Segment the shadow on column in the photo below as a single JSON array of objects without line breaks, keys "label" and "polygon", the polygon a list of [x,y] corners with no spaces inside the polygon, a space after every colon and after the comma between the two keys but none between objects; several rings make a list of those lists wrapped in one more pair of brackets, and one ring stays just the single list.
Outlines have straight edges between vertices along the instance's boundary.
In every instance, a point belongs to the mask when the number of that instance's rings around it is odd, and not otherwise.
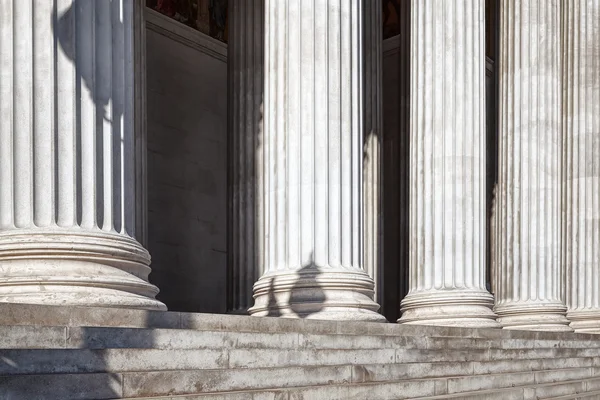
[{"label": "shadow on column", "polygon": [[[230,5],[230,16],[228,57],[229,71],[229,173],[228,310],[238,313],[245,312],[252,303],[252,286],[263,273],[264,261],[261,257],[264,250],[265,233],[263,229],[264,212],[261,208],[264,198],[262,162],[264,158],[263,149],[263,78],[265,73],[264,48],[247,51],[246,43],[255,43],[257,34],[264,36],[263,15],[247,18],[260,7],[264,15],[264,2],[257,0]],[[364,267],[383,289],[383,229],[381,178],[376,170],[381,162],[382,127],[381,122],[381,101],[376,96],[381,93],[381,59],[370,58],[371,54],[381,55],[381,26],[376,26],[377,32],[368,23],[365,29],[365,43],[375,43],[379,47],[375,49],[368,45],[364,48],[365,59],[367,102],[364,113],[365,131],[363,135],[363,164],[365,213],[377,208],[376,221],[367,219],[365,229]],[[269,278],[268,299],[265,313],[269,316],[283,316],[282,307],[301,318],[310,318],[321,311],[326,300],[325,290],[316,281],[322,272],[313,265],[304,265],[295,273],[310,275],[310,279],[298,278],[288,293],[274,291],[276,276]],[[377,18],[372,15],[370,21],[381,25],[381,2],[365,4],[368,13],[378,11]],[[254,144],[254,154],[246,154],[248,142]],[[250,42],[246,38],[249,31],[255,35]],[[388,309],[398,310],[399,301]],[[251,217],[243,212],[247,210],[253,210]],[[278,304],[288,294],[284,304]],[[250,230],[253,234],[243,235]],[[251,120],[254,125],[247,126]],[[376,301],[382,303],[379,296]]]},{"label": "shadow on column", "polygon": [[[77,155],[81,154],[82,116],[79,102],[85,98],[91,99],[95,106],[94,113],[96,156],[102,158],[106,136],[101,134],[106,129],[110,129],[111,149],[114,157],[120,158],[124,141],[122,122],[126,107],[120,96],[113,96],[113,91],[124,91],[126,75],[121,69],[127,64],[123,62],[121,68],[113,64],[115,38],[126,38],[125,27],[122,21],[112,16],[122,13],[122,2],[132,0],[74,0],[71,5],[64,13],[51,15],[57,53],[61,52],[73,63],[75,72],[76,97],[74,101],[77,115],[75,133],[76,137]],[[55,365],[59,369],[66,369],[77,374],[78,385],[62,386],[59,390],[47,392],[46,399],[98,399],[119,398],[122,393],[122,378],[119,372],[109,372],[106,359],[106,347],[126,347],[126,343],[108,343],[107,328],[88,328],[82,327],[79,350],[73,350],[82,354],[80,365]],[[82,198],[81,193],[82,188],[81,175],[77,173],[77,220],[81,223]],[[114,229],[126,231],[130,229],[116,212],[114,218]],[[154,344],[150,335],[143,340],[136,338],[135,347],[150,348]],[[98,168],[96,174],[98,194],[103,192],[103,183],[102,170]],[[112,179],[114,185],[121,185],[121,169],[115,168]],[[97,221],[103,221],[102,207],[97,207]],[[116,50],[126,52],[132,49],[126,44]],[[86,24],[94,24],[93,29],[85,30]],[[54,70],[59,71],[56,56]],[[114,202],[120,202],[121,198],[115,198]],[[101,25],[103,36],[99,33]],[[65,350],[56,350],[64,354]]]},{"label": "shadow on column", "polygon": [[[267,312],[265,316],[270,317],[295,316],[302,319],[307,319],[323,310],[323,305],[326,299],[325,293],[321,286],[317,283],[311,282],[310,288],[303,284],[301,279],[299,278],[294,282],[288,292],[280,289],[279,293],[275,292],[274,286],[275,277],[270,277],[269,282]],[[306,265],[296,272],[299,274],[308,273],[318,281],[320,271],[312,265]]]}]

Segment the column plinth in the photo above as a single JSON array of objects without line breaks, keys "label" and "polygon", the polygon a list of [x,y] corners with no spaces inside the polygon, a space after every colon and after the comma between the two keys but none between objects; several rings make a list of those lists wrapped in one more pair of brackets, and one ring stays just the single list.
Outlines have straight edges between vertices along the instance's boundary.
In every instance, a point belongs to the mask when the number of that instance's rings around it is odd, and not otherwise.
[{"label": "column plinth", "polygon": [[135,176],[134,29],[143,29],[134,12],[142,12],[132,1],[92,2],[62,1],[55,7],[54,3],[42,0],[23,2],[0,0],[0,131],[0,302],[116,307],[163,310],[165,306],[153,298],[159,290],[148,282],[150,255],[135,239],[137,205]]},{"label": "column plinth", "polygon": [[261,222],[264,241],[258,248],[262,250],[263,275],[254,286],[255,305],[248,311],[253,315],[338,320],[385,321],[376,311],[380,307],[373,301],[374,283],[364,269],[364,231],[363,164],[365,136],[365,74],[364,63],[365,45],[364,32],[367,2],[363,0],[336,1],[332,0],[265,0],[264,140],[260,143],[264,162],[262,185],[264,208]]},{"label": "column plinth", "polygon": [[402,301],[400,323],[468,327],[498,327],[493,309],[493,296],[486,291],[485,278],[486,243],[485,236],[486,219],[485,200],[485,101],[484,0],[452,0],[440,2],[427,2],[412,0],[411,5],[411,63],[410,154],[409,293]]},{"label": "column plinth", "polygon": [[496,316],[491,310],[493,303],[493,295],[479,290],[469,291],[447,290],[449,291],[434,291],[414,293],[410,293],[402,300],[402,316],[399,323],[477,328],[497,328],[499,324],[495,323]]},{"label": "column plinth", "polygon": [[285,273],[267,273],[255,284],[254,289],[256,301],[251,311],[254,316],[275,316],[311,319],[344,320],[360,320],[377,322],[383,321],[383,317],[376,313],[380,306],[373,301],[374,286],[372,279],[365,272],[322,267],[320,268],[308,268],[293,272]]},{"label": "column plinth", "polygon": [[505,1],[499,3],[500,13],[499,96],[499,173],[495,204],[495,238],[496,302],[495,311],[499,316],[498,320],[505,329],[552,331],[569,331],[563,295],[564,274],[562,258],[561,230],[563,137],[561,131],[561,91],[560,2],[555,0],[543,1],[524,0],[519,2]]},{"label": "column plinth", "polygon": [[600,3],[596,1],[563,2],[563,40],[564,52],[563,73],[564,95],[563,124],[565,139],[566,167],[565,176],[565,241],[567,277],[566,293],[567,317],[570,321],[570,327],[581,333],[600,333],[600,159]]}]

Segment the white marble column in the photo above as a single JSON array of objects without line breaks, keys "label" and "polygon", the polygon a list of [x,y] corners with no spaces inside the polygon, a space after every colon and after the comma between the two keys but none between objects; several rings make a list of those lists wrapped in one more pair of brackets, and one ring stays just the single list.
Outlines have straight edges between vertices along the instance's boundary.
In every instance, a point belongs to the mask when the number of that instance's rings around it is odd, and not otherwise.
[{"label": "white marble column", "polygon": [[262,243],[262,202],[263,130],[264,48],[264,0],[245,0],[243,1],[231,1],[228,6],[229,18],[228,63],[229,75],[228,88],[229,110],[228,115],[229,149],[229,211],[228,312],[245,314],[252,303],[253,285],[262,273],[261,267]]},{"label": "white marble column", "polygon": [[0,174],[0,302],[120,307],[148,309],[165,309],[163,304],[153,298],[159,290],[148,282],[150,258],[148,253],[136,240],[135,126],[134,77],[134,10],[134,2],[125,0],[102,1],[44,0],[15,1],[0,0]]},{"label": "white marble column", "polygon": [[264,101],[264,140],[261,144],[264,155],[264,214],[262,220],[264,232],[264,274],[254,286],[255,303],[249,313],[258,316],[279,316],[322,319],[384,321],[383,317],[376,312],[379,307],[373,300],[373,281],[364,270],[363,143],[365,132],[365,105],[364,32],[367,1],[363,0],[265,0],[265,78]]},{"label": "white marble column", "polygon": [[410,142],[410,262],[409,293],[402,301],[400,323],[474,327],[497,327],[496,316],[492,311],[493,297],[486,291],[485,280],[486,240],[485,175],[485,99],[484,0],[455,0],[433,1],[411,0],[411,71]]},{"label": "white marble column", "polygon": [[563,42],[565,59],[563,64],[564,96],[563,124],[565,139],[566,168],[565,173],[565,209],[566,213],[565,240],[567,279],[566,292],[567,318],[571,321],[570,326],[577,332],[600,333],[600,0],[582,0],[580,1],[567,1],[563,3]]},{"label": "white marble column", "polygon": [[561,107],[560,0],[505,0],[500,2],[499,107],[499,176],[495,204],[496,220],[495,249],[496,285],[496,311],[502,326],[506,329],[560,331],[569,331],[566,310],[562,297],[564,274],[561,256],[561,190],[563,149],[561,127]]}]

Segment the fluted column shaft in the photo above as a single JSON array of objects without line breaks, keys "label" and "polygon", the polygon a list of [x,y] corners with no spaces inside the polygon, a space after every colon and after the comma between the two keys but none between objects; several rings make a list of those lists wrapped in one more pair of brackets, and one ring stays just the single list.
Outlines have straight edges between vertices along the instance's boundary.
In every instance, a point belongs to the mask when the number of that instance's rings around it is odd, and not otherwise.
[{"label": "fluted column shaft", "polygon": [[157,289],[147,281],[150,259],[148,252],[136,241],[135,129],[134,78],[134,27],[135,18],[134,2],[125,0],[93,1],[0,0],[0,214],[0,302],[12,302],[164,309],[164,305],[154,299]]},{"label": "fluted column shaft", "polygon": [[563,3],[563,42],[565,59],[563,63],[564,102],[563,121],[566,161],[565,180],[565,241],[567,277],[566,293],[567,317],[571,322],[570,326],[578,332],[600,333],[600,67],[600,0],[582,0],[580,1],[567,1]]},{"label": "fluted column shaft", "polygon": [[262,273],[261,250],[263,233],[261,227],[263,202],[261,185],[263,163],[262,159],[263,139],[264,41],[264,0],[231,1],[228,7],[229,19],[228,67],[229,71],[228,89],[229,107],[228,119],[230,172],[229,179],[229,214],[228,311],[236,313],[246,313],[252,303],[253,285]]},{"label": "fluted column shaft", "polygon": [[254,286],[255,306],[249,311],[256,316],[274,315],[308,318],[335,319],[384,320],[377,312],[378,306],[373,300],[373,281],[364,270],[363,181],[363,148],[365,129],[365,105],[364,32],[367,0],[314,0],[265,0],[265,49],[264,138],[261,149],[264,153],[264,215],[262,220],[264,232],[264,274]]},{"label": "fluted column shaft", "polygon": [[402,302],[400,323],[482,327],[496,327],[492,296],[486,291],[485,282],[486,243],[485,238],[485,100],[484,0],[455,0],[433,1],[411,0],[411,89],[410,124],[410,261],[409,293]]},{"label": "fluted column shaft", "polygon": [[495,264],[497,273],[495,309],[504,328],[512,329],[560,331],[569,329],[562,296],[564,282],[561,258],[561,197],[562,163],[561,102],[560,4],[558,0],[525,0],[519,1],[505,0],[500,2],[499,109],[499,180],[496,192],[496,239]]}]

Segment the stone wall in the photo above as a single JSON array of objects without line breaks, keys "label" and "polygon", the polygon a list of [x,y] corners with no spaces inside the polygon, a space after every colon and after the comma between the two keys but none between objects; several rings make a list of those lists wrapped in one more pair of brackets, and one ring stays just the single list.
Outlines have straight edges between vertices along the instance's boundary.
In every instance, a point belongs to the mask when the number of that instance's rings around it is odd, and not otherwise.
[{"label": "stone wall", "polygon": [[226,300],[226,159],[227,152],[226,127],[227,110],[226,103],[227,74],[225,45],[147,8],[147,46],[148,228],[148,247],[152,257],[152,273],[149,279],[162,290],[158,297],[170,310],[214,313],[225,312]]}]

